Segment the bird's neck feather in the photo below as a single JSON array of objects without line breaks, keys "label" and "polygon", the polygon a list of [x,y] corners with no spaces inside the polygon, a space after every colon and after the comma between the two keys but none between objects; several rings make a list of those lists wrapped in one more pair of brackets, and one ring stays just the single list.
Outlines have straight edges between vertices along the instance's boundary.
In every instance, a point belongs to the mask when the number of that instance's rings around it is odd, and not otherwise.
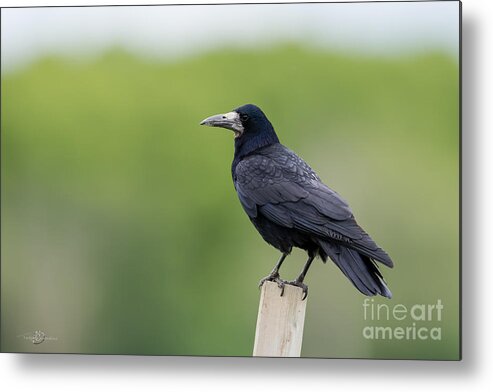
[{"label": "bird's neck feather", "polygon": [[244,157],[253,153],[257,150],[264,147],[274,144],[279,143],[279,140],[273,128],[271,132],[264,132],[260,134],[246,135],[235,139],[235,151],[234,158],[232,166],[233,177],[236,166]]},{"label": "bird's neck feather", "polygon": [[245,156],[250,154],[256,150],[261,148],[272,144],[279,143],[279,139],[273,129],[272,131],[268,132],[263,132],[259,134],[247,135],[235,139],[235,159],[240,159]]}]

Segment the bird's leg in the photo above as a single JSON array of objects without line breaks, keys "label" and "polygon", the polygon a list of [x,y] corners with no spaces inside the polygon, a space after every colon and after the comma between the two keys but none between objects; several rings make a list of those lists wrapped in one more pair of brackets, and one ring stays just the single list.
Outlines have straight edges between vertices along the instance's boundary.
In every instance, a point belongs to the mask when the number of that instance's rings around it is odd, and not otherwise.
[{"label": "bird's leg", "polygon": [[275,266],[269,275],[260,280],[259,284],[259,288],[267,281],[269,281],[276,282],[281,290],[281,297],[283,294],[285,281],[284,281],[280,279],[279,270],[281,266],[288,254],[287,253],[283,253]]},{"label": "bird's leg", "polygon": [[303,283],[305,277],[311,264],[315,257],[316,256],[310,255],[301,272],[297,278],[295,280],[287,282],[285,283],[302,288],[303,292],[303,295],[302,300],[306,299],[306,298],[308,294],[308,287],[307,285]]}]

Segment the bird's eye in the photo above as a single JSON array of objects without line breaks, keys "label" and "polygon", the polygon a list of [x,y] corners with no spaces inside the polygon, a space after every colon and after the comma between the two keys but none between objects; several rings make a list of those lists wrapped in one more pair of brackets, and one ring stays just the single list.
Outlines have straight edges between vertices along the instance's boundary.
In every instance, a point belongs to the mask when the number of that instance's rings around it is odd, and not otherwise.
[{"label": "bird's eye", "polygon": [[249,117],[248,116],[247,114],[242,114],[241,113],[240,118],[243,122],[247,121]]}]

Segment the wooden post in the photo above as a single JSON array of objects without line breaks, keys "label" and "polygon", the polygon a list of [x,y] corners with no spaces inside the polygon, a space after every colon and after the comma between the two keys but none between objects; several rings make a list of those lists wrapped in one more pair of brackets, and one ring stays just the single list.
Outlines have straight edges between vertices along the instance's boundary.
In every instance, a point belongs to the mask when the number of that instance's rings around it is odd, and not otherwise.
[{"label": "wooden post", "polygon": [[280,296],[280,289],[276,283],[267,281],[262,285],[255,338],[253,356],[280,357],[300,357],[301,353],[302,340],[307,298],[302,302],[302,297],[303,293],[301,288],[289,285],[285,286],[283,296]]}]

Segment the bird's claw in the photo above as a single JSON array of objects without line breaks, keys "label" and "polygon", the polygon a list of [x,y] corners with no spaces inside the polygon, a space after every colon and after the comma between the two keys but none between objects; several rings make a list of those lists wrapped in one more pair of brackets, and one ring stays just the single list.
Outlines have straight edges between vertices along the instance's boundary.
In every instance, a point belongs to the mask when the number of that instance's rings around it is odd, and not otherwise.
[{"label": "bird's claw", "polygon": [[265,277],[259,281],[259,288],[261,288],[266,281],[276,282],[278,286],[281,290],[281,292],[280,296],[282,296],[284,292],[284,287],[287,282],[281,279],[280,280],[280,275],[277,273],[271,273],[271,274]]},{"label": "bird's claw", "polygon": [[308,293],[308,286],[301,281],[297,280],[290,281],[286,281],[281,279],[278,273],[274,273],[267,276],[260,280],[259,285],[260,289],[266,281],[276,282],[281,291],[280,296],[283,296],[285,287],[286,284],[301,288],[303,292],[302,300],[306,300]]},{"label": "bird's claw", "polygon": [[306,299],[308,294],[308,286],[301,281],[297,280],[292,280],[294,281],[286,281],[285,283],[293,286],[298,287],[302,289],[302,301]]}]

